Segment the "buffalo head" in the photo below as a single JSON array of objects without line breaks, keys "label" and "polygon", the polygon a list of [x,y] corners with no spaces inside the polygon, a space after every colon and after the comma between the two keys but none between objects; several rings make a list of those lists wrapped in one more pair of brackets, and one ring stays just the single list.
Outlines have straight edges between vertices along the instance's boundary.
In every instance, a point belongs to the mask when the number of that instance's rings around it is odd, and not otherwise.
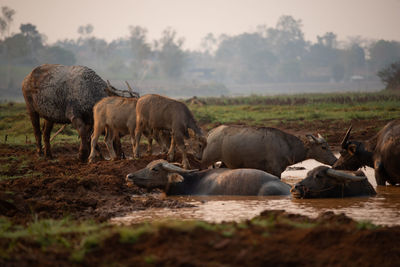
[{"label": "buffalo head", "polygon": [[369,165],[370,158],[372,157],[372,153],[366,150],[364,143],[357,141],[349,141],[350,134],[352,127],[351,125],[346,133],[345,137],[342,141],[341,146],[340,158],[337,160],[333,166],[333,168],[337,169],[352,170],[354,171],[365,165]]},{"label": "buffalo head", "polygon": [[138,186],[144,188],[151,189],[156,188],[163,189],[167,188],[169,184],[177,182],[182,182],[184,178],[180,174],[188,173],[193,172],[198,170],[186,170],[179,167],[164,160],[156,160],[151,162],[144,168],[135,172],[128,174],[126,177],[127,182],[131,181]]},{"label": "buffalo head", "polygon": [[308,154],[308,158],[311,158],[323,163],[331,166],[335,163],[337,159],[334,155],[325,139],[324,139],[319,133],[317,138],[313,135],[306,135],[307,139]]},{"label": "buffalo head", "polygon": [[196,134],[192,129],[188,128],[188,131],[190,138],[189,140],[191,148],[193,149],[193,153],[194,157],[198,160],[201,160],[202,158],[203,152],[207,144],[207,140],[204,136],[203,132],[201,130],[199,134]]},{"label": "buffalo head", "polygon": [[319,166],[308,172],[306,178],[292,187],[291,192],[293,197],[298,198],[329,198],[368,195],[375,195],[376,193],[372,186],[368,181],[367,178],[362,171],[354,172],[348,172],[335,170],[325,166]]}]

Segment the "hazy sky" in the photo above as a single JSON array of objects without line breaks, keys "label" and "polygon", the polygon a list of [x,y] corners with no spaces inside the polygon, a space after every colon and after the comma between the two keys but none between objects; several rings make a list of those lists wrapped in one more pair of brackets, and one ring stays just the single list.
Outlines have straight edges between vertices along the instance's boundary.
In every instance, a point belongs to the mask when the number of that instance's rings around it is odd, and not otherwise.
[{"label": "hazy sky", "polygon": [[233,35],[255,30],[257,25],[265,24],[269,27],[275,27],[278,18],[282,15],[290,15],[297,19],[301,19],[306,39],[315,42],[316,36],[331,31],[337,34],[339,40],[344,40],[349,36],[359,36],[376,39],[396,40],[400,41],[400,0],[0,0],[0,6],[8,6],[16,10],[12,32],[18,32],[21,23],[31,23],[37,26],[37,29],[48,37],[48,44],[60,39],[78,37],[77,29],[81,25],[91,24],[95,27],[93,34],[108,41],[121,37],[125,37],[129,35],[128,25],[139,25],[148,29],[149,40],[158,39],[165,28],[169,26],[176,30],[179,37],[185,37],[185,48],[194,49],[199,47],[202,39],[207,33],[212,32],[217,36],[222,33]]}]

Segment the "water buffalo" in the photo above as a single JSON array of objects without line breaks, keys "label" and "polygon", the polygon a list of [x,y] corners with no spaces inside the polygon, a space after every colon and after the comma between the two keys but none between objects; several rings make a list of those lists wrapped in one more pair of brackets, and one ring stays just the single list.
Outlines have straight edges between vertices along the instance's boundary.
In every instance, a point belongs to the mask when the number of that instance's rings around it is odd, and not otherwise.
[{"label": "water buffalo", "polygon": [[319,134],[318,138],[311,135],[307,135],[304,141],[295,136],[274,128],[264,127],[258,128],[242,126],[230,126],[222,125],[211,130],[207,138],[207,146],[203,153],[202,165],[208,166],[217,161],[221,161],[229,168],[251,168],[263,170],[276,176],[280,177],[282,172],[290,165],[312,158],[323,163],[331,165],[336,161],[336,159],[325,140]]},{"label": "water buffalo", "polygon": [[[93,108],[94,126],[91,142],[91,151],[89,157],[89,163],[94,160],[97,153],[96,149],[97,141],[101,134],[105,131],[105,142],[112,159],[117,159],[120,155],[115,152],[113,144],[114,142],[118,144],[120,143],[120,137],[130,134],[132,146],[134,148],[135,140],[136,116],[136,105],[139,98],[129,98],[112,96],[101,99]],[[151,155],[152,147],[152,140],[153,138],[160,144],[162,148],[169,146],[171,138],[168,131],[150,132],[145,130],[144,134],[149,138],[148,151]]]},{"label": "water buffalo", "polygon": [[165,130],[171,132],[171,144],[168,153],[168,160],[174,161],[175,145],[176,145],[182,154],[182,161],[183,167],[187,169],[191,167],[187,158],[187,153],[185,147],[184,139],[191,139],[191,144],[196,158],[201,159],[203,150],[206,145],[206,140],[201,129],[197,124],[192,114],[188,108],[184,103],[162,96],[154,94],[150,94],[140,97],[137,103],[136,110],[135,151],[134,156],[139,158],[139,144],[142,133],[147,129],[155,132]]},{"label": "water buffalo", "polygon": [[400,120],[394,120],[385,125],[374,137],[365,142],[355,141],[349,140],[349,138],[352,127],[349,128],[341,144],[342,148],[341,155],[337,162],[332,166],[337,169],[356,170],[363,166],[368,166],[374,168],[377,185],[385,185],[386,181],[392,185],[400,183]]},{"label": "water buffalo", "polygon": [[291,192],[293,197],[298,198],[337,198],[361,196],[371,196],[376,195],[376,192],[362,171],[352,172],[339,171],[325,166],[319,166],[308,172],[306,178],[292,187]]},{"label": "water buffalo", "polygon": [[45,145],[45,156],[51,158],[50,135],[54,123],[72,123],[73,127],[78,131],[81,141],[79,152],[79,160],[85,161],[89,153],[89,146],[90,134],[93,123],[93,118],[92,109],[96,102],[109,95],[113,95],[117,94],[114,88],[108,88],[107,84],[92,70],[83,66],[68,66],[48,64],[44,64],[33,69],[31,73],[26,76],[22,84],[22,90],[33,127],[36,141],[37,152],[41,155],[43,154],[41,140],[40,118],[44,118],[44,128],[43,137]]},{"label": "water buffalo", "polygon": [[234,170],[222,168],[216,169],[209,169],[201,171],[193,170],[186,170],[172,164],[164,160],[156,160],[151,162],[143,169],[127,175],[126,179],[141,187],[149,189],[158,188],[165,191],[167,195],[290,195],[290,186],[282,181],[277,177],[260,170],[254,169],[234,169]]}]

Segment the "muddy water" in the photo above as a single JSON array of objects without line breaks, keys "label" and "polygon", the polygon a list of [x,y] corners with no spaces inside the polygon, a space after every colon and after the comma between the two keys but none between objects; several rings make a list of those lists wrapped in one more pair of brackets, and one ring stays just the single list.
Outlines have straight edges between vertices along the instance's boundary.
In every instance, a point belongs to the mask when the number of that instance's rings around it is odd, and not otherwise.
[{"label": "muddy water", "polygon": [[[315,217],[320,213],[326,211],[333,211],[337,213],[343,212],[349,216],[357,220],[370,221],[376,224],[387,225],[400,225],[400,187],[386,186],[388,187],[376,187],[373,168],[365,168],[365,172],[371,184],[375,187],[378,194],[374,197],[368,197],[337,199],[293,199],[290,197],[235,197],[229,196],[191,197],[172,197],[170,198],[186,201],[197,206],[193,208],[175,209],[150,209],[133,213],[123,217],[113,218],[112,222],[126,224],[167,219],[198,219],[212,222],[231,221],[239,221],[252,218],[265,209],[276,209],[285,210],[288,212],[306,215],[311,217]],[[313,160],[308,160],[291,167],[302,167],[306,169],[302,170],[287,170],[282,175],[282,180],[292,185],[304,178],[309,170],[321,164]],[[144,196],[136,196],[140,198]]]}]

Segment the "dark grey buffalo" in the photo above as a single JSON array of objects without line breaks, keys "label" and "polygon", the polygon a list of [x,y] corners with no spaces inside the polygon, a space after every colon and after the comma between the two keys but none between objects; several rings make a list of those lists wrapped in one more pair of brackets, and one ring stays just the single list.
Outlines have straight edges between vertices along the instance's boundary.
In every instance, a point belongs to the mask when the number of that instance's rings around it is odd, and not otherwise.
[{"label": "dark grey buffalo", "polygon": [[158,188],[164,190],[167,195],[290,195],[290,186],[282,181],[277,177],[260,170],[252,169],[234,169],[234,170],[222,168],[216,169],[209,169],[201,171],[193,170],[186,170],[172,164],[164,160],[156,160],[148,164],[145,168],[133,173],[127,175],[126,179],[141,187],[149,189]]},{"label": "dark grey buffalo", "polygon": [[22,84],[22,89],[35,134],[37,150],[39,154],[43,154],[42,150],[41,139],[40,118],[44,118],[44,130],[43,137],[45,145],[45,157],[51,157],[50,138],[50,134],[54,123],[60,123],[62,124],[71,123],[77,130],[81,139],[81,143],[79,151],[79,159],[84,162],[88,155],[89,149],[90,135],[93,123],[93,113],[92,109],[96,102],[109,95],[115,95],[113,88],[109,88],[106,83],[92,70],[83,66],[68,66],[48,64],[44,64],[33,69],[31,73],[26,76]]},{"label": "dark grey buffalo", "polygon": [[306,178],[292,187],[291,192],[293,197],[298,198],[337,198],[361,196],[370,196],[377,195],[373,187],[369,182],[363,171],[352,172],[338,171],[325,166],[319,166],[308,172]]},{"label": "dark grey buffalo", "polygon": [[222,125],[210,131],[207,140],[207,146],[203,153],[202,162],[204,166],[208,166],[217,161],[221,161],[229,168],[251,168],[263,170],[276,176],[280,177],[282,173],[288,166],[311,158],[326,164],[332,165],[336,160],[326,141],[320,136],[307,135],[303,140],[295,136],[274,128],[264,127],[259,128],[240,126],[230,126]]},{"label": "dark grey buffalo", "polygon": [[356,170],[363,166],[368,166],[374,168],[377,185],[385,185],[387,181],[391,186],[400,183],[400,120],[395,120],[390,122],[373,137],[369,141],[364,142],[349,140],[351,129],[352,127],[349,128],[342,142],[342,149],[340,157],[333,167],[337,169]]}]

